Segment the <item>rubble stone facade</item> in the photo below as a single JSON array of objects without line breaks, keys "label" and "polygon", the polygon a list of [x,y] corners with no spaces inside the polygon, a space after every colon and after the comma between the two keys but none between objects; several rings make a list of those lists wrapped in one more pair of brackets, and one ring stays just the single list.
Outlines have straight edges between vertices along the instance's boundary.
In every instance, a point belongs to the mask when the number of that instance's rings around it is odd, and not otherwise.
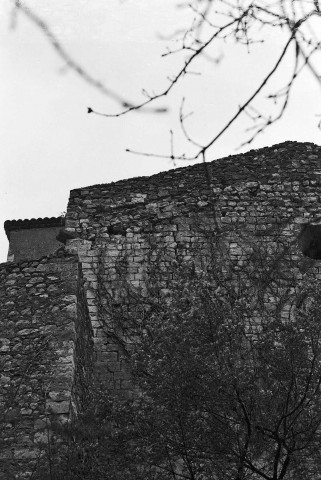
[{"label": "rubble stone facade", "polygon": [[[22,242],[14,243],[16,238],[40,238],[32,233],[32,226],[25,221],[23,229],[12,222],[6,225],[10,230],[10,254],[15,261],[2,264],[1,269],[0,401],[3,406],[3,431],[0,458],[3,470],[13,468],[16,478],[26,478],[47,447],[51,414],[69,418],[85,409],[92,375],[97,371],[110,388],[124,396],[131,395],[130,376],[119,345],[108,333],[108,315],[104,309],[104,296],[111,295],[116,306],[122,307],[117,268],[119,261],[125,259],[124,275],[133,287],[143,287],[147,273],[146,266],[162,251],[164,288],[170,288],[171,273],[168,267],[173,260],[187,261],[197,257],[207,258],[211,234],[224,236],[228,255],[240,257],[243,247],[239,234],[271,244],[276,232],[288,245],[294,259],[308,258],[315,275],[320,277],[321,238],[321,147],[308,143],[287,142],[278,145],[193,166],[176,169],[149,177],[136,178],[109,184],[96,185],[71,191],[64,226],[52,225],[51,233],[60,230],[58,246],[53,240],[47,242],[46,256],[38,255],[39,251],[29,242],[24,251],[22,262],[18,251]],[[19,472],[20,465],[26,465],[24,477]],[[56,250],[62,241],[66,245]]]}]

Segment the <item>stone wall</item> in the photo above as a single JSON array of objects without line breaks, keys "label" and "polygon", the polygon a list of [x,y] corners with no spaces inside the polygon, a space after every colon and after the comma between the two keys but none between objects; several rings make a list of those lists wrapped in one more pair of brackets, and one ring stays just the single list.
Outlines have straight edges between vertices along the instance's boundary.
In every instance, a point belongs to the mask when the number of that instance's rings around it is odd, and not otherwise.
[{"label": "stone wall", "polygon": [[[225,158],[209,163],[180,168],[146,178],[136,178],[105,185],[96,185],[71,191],[66,218],[66,232],[77,238],[67,241],[67,249],[78,254],[83,266],[85,287],[96,347],[95,358],[113,388],[129,395],[130,387],[121,349],[112,339],[113,320],[109,310],[102,308],[102,298],[109,294],[116,306],[122,304],[117,266],[122,259],[126,260],[125,278],[135,287],[143,287],[147,264],[162,251],[163,283],[165,289],[171,281],[170,265],[173,260],[207,259],[215,236],[219,233],[224,245],[226,255],[237,261],[243,256],[248,244],[260,242],[262,249],[276,255],[280,247],[288,247],[290,261],[306,260],[313,265],[315,275],[320,276],[319,265],[302,255],[299,238],[304,224],[321,222],[321,147],[293,142],[287,142],[276,146]],[[294,270],[294,277],[301,272]],[[321,244],[321,236],[315,240]]]},{"label": "stone wall", "polygon": [[[95,372],[110,390],[124,397],[131,396],[132,386],[122,346],[114,335],[115,329],[123,327],[116,324],[118,312],[134,315],[136,306],[125,297],[124,282],[138,291],[144,290],[150,266],[156,265],[159,269],[159,287],[170,288],[173,264],[182,261],[196,260],[205,268],[212,255],[216,256],[218,241],[224,255],[236,264],[243,261],[249,245],[258,245],[262,253],[262,271],[270,259],[275,260],[282,249],[287,251],[284,267],[291,269],[293,281],[301,276],[299,265],[304,264],[316,276],[321,277],[321,227],[313,228],[321,222],[321,147],[310,144],[287,142],[275,146],[189,167],[176,169],[150,177],[131,179],[106,185],[96,185],[71,191],[63,236],[67,246],[58,254],[33,261],[1,265],[1,300],[4,306],[1,312],[2,332],[0,351],[2,364],[0,381],[2,405],[5,413],[2,462],[11,469],[27,458],[29,466],[35,463],[35,452],[43,452],[42,458],[48,457],[48,440],[44,438],[51,412],[59,416],[74,416],[83,410],[90,399],[90,384]],[[14,445],[13,454],[7,452]]]},{"label": "stone wall", "polygon": [[82,288],[81,271],[77,256],[67,255],[62,251],[58,251],[56,255],[18,264],[2,264],[0,268],[0,297],[1,301],[0,322],[0,409],[0,478],[4,480],[11,478],[30,478],[43,468],[48,470],[48,464],[55,445],[59,440],[51,432],[51,422],[53,418],[64,423],[72,414],[82,409],[84,396],[87,392],[92,359],[90,337],[91,328]]},{"label": "stone wall", "polygon": [[211,200],[215,201],[218,214],[223,224],[242,222],[253,225],[249,230],[264,231],[272,224],[281,223],[286,219],[303,218],[307,219],[319,213],[321,162],[321,147],[311,144],[288,142],[276,146],[220,159],[207,164],[198,164],[191,167],[180,168],[149,177],[136,178],[106,185],[97,185],[71,191],[67,213],[66,226],[68,231],[78,233],[81,238],[89,240],[100,238],[110,239],[118,235],[127,236],[127,229],[142,233],[156,232],[166,225],[178,224],[181,219],[185,224],[193,215],[209,210]]},{"label": "stone wall", "polygon": [[73,355],[74,368],[71,402],[72,400],[72,415],[75,416],[85,411],[91,399],[91,386],[93,381],[94,371],[94,355],[93,332],[90,320],[84,285],[82,266],[78,262],[78,277],[76,297],[77,304],[76,307],[76,316],[74,336]]}]

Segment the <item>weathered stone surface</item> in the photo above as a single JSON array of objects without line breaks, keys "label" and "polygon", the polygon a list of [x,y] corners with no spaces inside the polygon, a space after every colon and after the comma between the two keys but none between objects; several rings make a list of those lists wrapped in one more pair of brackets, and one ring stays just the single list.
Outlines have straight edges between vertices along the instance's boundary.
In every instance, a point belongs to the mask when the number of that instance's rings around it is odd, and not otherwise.
[{"label": "weathered stone surface", "polygon": [[[81,268],[75,255],[45,257],[37,261],[0,265],[0,299],[2,306],[0,313],[0,401],[0,437],[1,449],[0,472],[9,461],[11,474],[19,476],[30,467],[31,472],[39,456],[44,443],[48,443],[48,433],[38,433],[49,426],[51,414],[71,416],[71,404],[76,405],[78,410],[83,409],[84,395],[88,394],[89,380],[88,371],[92,369],[92,352],[90,348],[91,328],[85,298]],[[14,283],[18,293],[7,302],[8,288]],[[27,285],[40,286],[43,294],[39,295],[39,289],[29,289]]]},{"label": "weathered stone surface", "polygon": [[[138,178],[71,190],[64,229],[66,246],[54,255],[36,260],[0,266],[1,333],[0,344],[1,367],[0,376],[0,399],[6,410],[5,422],[26,439],[15,444],[15,458],[19,457],[30,466],[37,446],[47,441],[43,430],[47,428],[49,411],[73,417],[84,409],[90,398],[90,386],[94,371],[109,388],[125,397],[131,395],[130,373],[120,347],[109,333],[112,316],[106,307],[106,298],[111,298],[115,309],[129,313],[131,306],[120,286],[119,269],[131,285],[143,291],[149,266],[158,262],[162,250],[160,287],[166,292],[172,279],[170,269],[173,261],[208,258],[210,236],[220,230],[227,253],[235,263],[241,264],[247,248],[240,240],[240,231],[252,239],[260,238],[273,251],[273,235],[276,229],[280,238],[289,246],[293,260],[302,258],[302,245],[297,241],[304,224],[319,224],[321,220],[320,204],[321,194],[321,147],[312,144],[286,143],[225,158],[209,163],[180,168],[149,177]],[[4,430],[8,456],[15,439],[8,430]],[[9,403],[11,391],[21,381],[21,386],[16,401]],[[313,268],[317,279],[321,275],[317,260]],[[266,302],[272,306],[275,299],[271,298]]]}]

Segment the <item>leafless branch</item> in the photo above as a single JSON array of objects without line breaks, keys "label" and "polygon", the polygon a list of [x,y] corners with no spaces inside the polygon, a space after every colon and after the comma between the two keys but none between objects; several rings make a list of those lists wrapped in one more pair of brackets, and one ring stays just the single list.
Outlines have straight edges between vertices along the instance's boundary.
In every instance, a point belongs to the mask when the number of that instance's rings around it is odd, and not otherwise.
[{"label": "leafless branch", "polygon": [[49,42],[52,47],[68,68],[73,71],[83,79],[87,83],[98,90],[104,95],[108,96],[119,104],[126,107],[130,104],[127,99],[108,87],[106,87],[104,83],[94,77],[84,68],[77,62],[74,59],[66,50],[63,46],[60,41],[50,28],[48,24],[26,4],[20,0],[14,0],[13,18],[12,22],[16,21],[17,12],[20,12],[28,18],[36,27],[40,29]]}]

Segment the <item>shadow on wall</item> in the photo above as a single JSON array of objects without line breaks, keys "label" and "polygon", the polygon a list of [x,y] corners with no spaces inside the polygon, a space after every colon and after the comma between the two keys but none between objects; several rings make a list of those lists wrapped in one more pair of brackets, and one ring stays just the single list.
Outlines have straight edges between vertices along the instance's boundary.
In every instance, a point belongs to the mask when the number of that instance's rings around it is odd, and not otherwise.
[{"label": "shadow on wall", "polygon": [[301,232],[298,239],[300,247],[302,254],[312,259],[319,260],[321,259],[321,225],[306,224],[302,227]]}]

